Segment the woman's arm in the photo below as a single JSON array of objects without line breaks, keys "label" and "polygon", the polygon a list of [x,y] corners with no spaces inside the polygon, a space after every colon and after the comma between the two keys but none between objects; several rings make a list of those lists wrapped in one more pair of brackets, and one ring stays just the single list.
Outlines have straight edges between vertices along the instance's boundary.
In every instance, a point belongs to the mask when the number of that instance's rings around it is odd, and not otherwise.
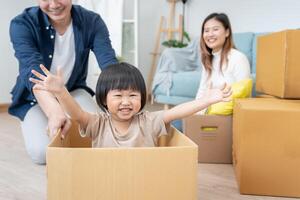
[{"label": "woman's arm", "polygon": [[166,110],[164,113],[163,119],[166,124],[176,119],[180,119],[191,115],[207,107],[212,104],[222,101],[229,101],[232,92],[230,86],[228,86],[224,85],[224,88],[220,89],[209,89],[204,92],[202,98],[198,99],[178,105],[169,110]]},{"label": "woman's arm", "polygon": [[197,99],[201,98],[201,97],[207,88],[207,73],[203,65],[202,66],[202,70],[201,74],[200,81],[197,93],[195,99]]},{"label": "woman's arm", "polygon": [[238,52],[240,53],[235,56],[233,73],[234,79],[237,82],[246,79],[251,78],[250,65],[247,57],[242,52]]},{"label": "woman's arm", "polygon": [[68,114],[73,119],[78,122],[83,129],[85,129],[87,125],[90,115],[89,113],[82,110],[80,106],[73,98],[68,91],[64,85],[64,83],[60,69],[58,69],[57,74],[58,75],[54,75],[49,72],[43,65],[40,65],[40,67],[44,73],[46,75],[43,75],[38,72],[34,70],[32,72],[35,76],[39,78],[40,79],[30,78],[31,82],[35,83],[34,90],[44,91],[48,91],[50,92],[55,96],[62,107]]}]

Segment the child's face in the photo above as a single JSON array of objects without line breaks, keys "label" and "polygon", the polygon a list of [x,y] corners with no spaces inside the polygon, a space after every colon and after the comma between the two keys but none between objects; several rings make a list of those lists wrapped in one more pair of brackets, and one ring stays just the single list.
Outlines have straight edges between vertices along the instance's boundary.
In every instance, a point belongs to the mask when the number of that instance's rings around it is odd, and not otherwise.
[{"label": "child's face", "polygon": [[114,119],[120,121],[126,121],[131,120],[134,115],[140,111],[141,105],[141,93],[137,91],[131,90],[110,90],[107,95],[106,99],[107,105],[108,110]]}]

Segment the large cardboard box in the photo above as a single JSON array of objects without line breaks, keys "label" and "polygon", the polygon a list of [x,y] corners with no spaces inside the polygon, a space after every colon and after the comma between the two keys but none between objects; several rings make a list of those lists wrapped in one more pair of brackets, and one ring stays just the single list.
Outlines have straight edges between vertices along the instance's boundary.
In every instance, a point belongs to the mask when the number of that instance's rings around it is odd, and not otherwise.
[{"label": "large cardboard box", "polygon": [[258,37],[257,50],[256,85],[256,90],[263,93],[283,98],[300,98],[300,61],[299,57],[300,53],[300,30],[288,30],[286,31],[278,32]]},{"label": "large cardboard box", "polygon": [[196,115],[185,118],[183,121],[183,132],[190,138],[198,145],[198,161],[201,163],[232,163],[232,116],[203,115]]},{"label": "large cardboard box", "polygon": [[47,154],[48,200],[150,200],[165,200],[169,199],[176,200],[197,200],[197,145],[181,133],[173,129],[170,137],[160,140],[160,147],[136,148],[91,148],[91,141],[86,138],[81,138],[78,133],[76,126],[73,126],[66,139],[62,142],[58,135],[50,144],[47,150]]},{"label": "large cardboard box", "polygon": [[273,98],[257,98],[251,99],[237,100],[234,107],[233,122],[233,158],[236,176],[241,194],[246,194],[295,197],[300,197],[300,101],[296,100],[285,100]]}]

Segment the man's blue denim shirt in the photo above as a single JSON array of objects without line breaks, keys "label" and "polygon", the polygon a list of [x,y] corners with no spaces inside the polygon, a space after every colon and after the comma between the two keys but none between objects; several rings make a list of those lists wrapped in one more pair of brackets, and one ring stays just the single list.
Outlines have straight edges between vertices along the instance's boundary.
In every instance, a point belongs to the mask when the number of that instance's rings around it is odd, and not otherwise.
[{"label": "man's blue denim shirt", "polygon": [[[23,13],[17,16],[11,21],[10,28],[10,37],[15,51],[15,55],[19,63],[19,74],[14,87],[11,92],[12,96],[12,103],[9,108],[9,113],[23,120],[28,110],[37,103],[32,91],[33,83],[29,81],[29,77],[35,76],[31,72],[32,69],[41,72],[39,65],[44,64],[49,70],[52,62],[52,57],[54,52],[55,30],[51,25],[47,16],[38,6],[25,9]],[[93,95],[94,93],[91,89],[86,86],[86,81],[88,69],[88,60],[90,49],[94,52],[99,65],[103,69],[108,65],[117,62],[114,50],[113,50],[106,25],[99,15],[82,7],[77,5],[73,5],[71,11],[74,34],[76,58],[73,70],[71,76],[66,85],[67,89],[71,91],[78,88],[83,88]]]}]

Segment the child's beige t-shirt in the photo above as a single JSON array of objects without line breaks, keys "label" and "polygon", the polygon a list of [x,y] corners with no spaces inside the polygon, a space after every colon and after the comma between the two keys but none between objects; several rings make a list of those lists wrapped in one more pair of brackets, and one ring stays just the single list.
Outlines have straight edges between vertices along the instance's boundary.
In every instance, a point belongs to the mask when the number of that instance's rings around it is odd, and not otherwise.
[{"label": "child's beige t-shirt", "polygon": [[83,137],[92,137],[92,147],[153,147],[158,145],[158,138],[163,135],[167,135],[167,129],[165,124],[163,120],[163,111],[151,112],[143,111],[134,116],[126,134],[121,134],[113,127],[110,114],[104,112],[93,115],[88,122],[86,130],[80,129],[80,135]]}]

